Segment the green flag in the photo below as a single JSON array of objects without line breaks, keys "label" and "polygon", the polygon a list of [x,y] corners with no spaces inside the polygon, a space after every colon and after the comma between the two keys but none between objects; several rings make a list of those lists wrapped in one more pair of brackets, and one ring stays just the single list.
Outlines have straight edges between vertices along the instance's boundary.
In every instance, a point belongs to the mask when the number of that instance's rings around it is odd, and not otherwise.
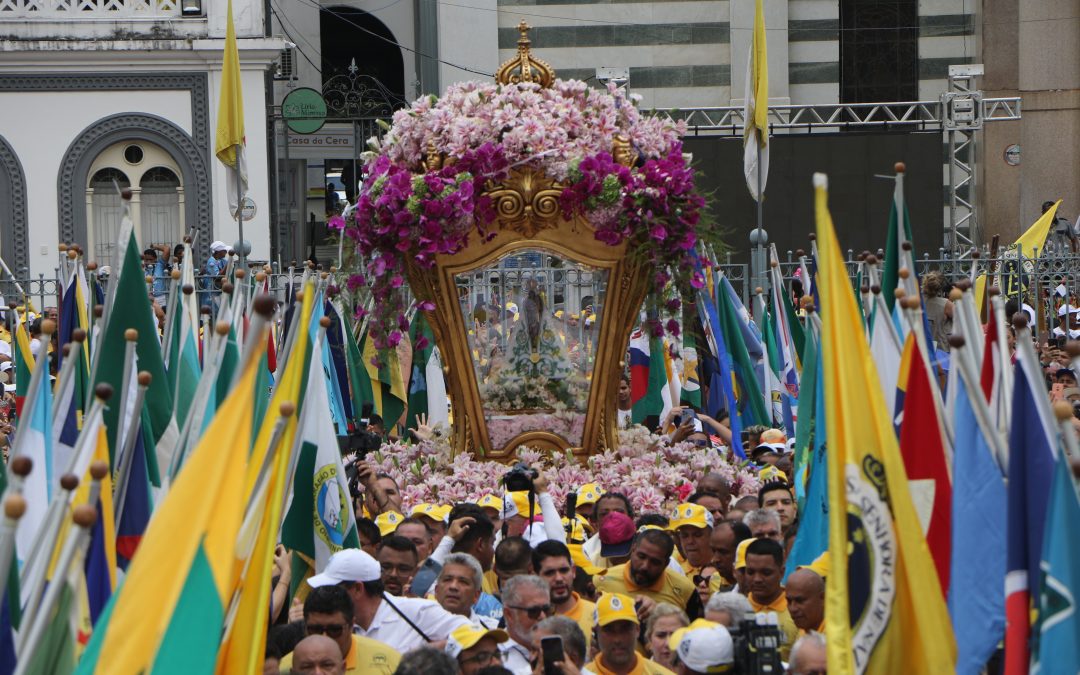
[{"label": "green flag", "polygon": [[157,325],[149,300],[141,263],[139,248],[132,230],[125,252],[124,260],[114,295],[114,303],[108,314],[108,320],[102,336],[98,360],[92,385],[107,383],[113,387],[114,394],[104,412],[111,462],[117,450],[117,431],[120,415],[119,396],[128,383],[124,382],[125,332],[130,328],[138,331],[137,347],[138,371],[148,371],[152,378],[143,403],[147,410],[160,464],[168,467],[178,435],[173,414],[173,398],[169,388],[157,333]]},{"label": "green flag", "polygon": [[[890,209],[889,224],[883,273],[881,285],[882,295],[891,314],[895,303],[894,291],[897,287],[899,280],[899,270],[901,266],[901,246],[903,241],[913,242],[909,215],[901,193],[894,193],[894,198]],[[899,221],[899,215],[902,209],[904,232],[900,234]],[[858,294],[860,286],[856,285],[856,291]],[[859,307],[863,307],[860,300]]]},{"label": "green flag", "polygon": [[[327,384],[324,380],[322,362],[312,358],[309,364],[309,387],[297,427],[297,441],[300,447],[290,504],[282,526],[281,541],[288,548],[303,554],[315,562],[315,569],[322,571],[332,554],[345,548],[359,548],[360,544],[352,509],[349,489],[337,444],[336,431],[330,412]],[[321,342],[314,350],[321,350]]]}]

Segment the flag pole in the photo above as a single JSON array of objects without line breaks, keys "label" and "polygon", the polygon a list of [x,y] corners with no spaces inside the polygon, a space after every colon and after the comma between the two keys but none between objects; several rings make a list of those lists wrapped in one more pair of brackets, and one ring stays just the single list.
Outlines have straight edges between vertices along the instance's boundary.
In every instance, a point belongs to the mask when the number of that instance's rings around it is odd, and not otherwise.
[{"label": "flag pole", "polygon": [[[77,561],[80,567],[90,542],[91,529],[98,516],[96,509],[92,505],[84,504],[75,507],[71,518],[75,526],[64,542],[54,576],[27,632],[26,637],[18,651],[18,662],[15,671],[16,675],[28,672],[34,654],[43,636],[52,611],[60,597],[61,592],[67,584],[67,579],[73,563]],[[67,617],[57,617],[58,621]]]},{"label": "flag pole", "polygon": [[236,160],[237,164],[236,171],[236,184],[238,200],[236,216],[238,228],[240,261],[242,269],[246,269],[247,261],[246,256],[243,223],[243,209],[246,196],[243,191],[243,182],[241,174],[240,159],[241,148],[237,145]]}]

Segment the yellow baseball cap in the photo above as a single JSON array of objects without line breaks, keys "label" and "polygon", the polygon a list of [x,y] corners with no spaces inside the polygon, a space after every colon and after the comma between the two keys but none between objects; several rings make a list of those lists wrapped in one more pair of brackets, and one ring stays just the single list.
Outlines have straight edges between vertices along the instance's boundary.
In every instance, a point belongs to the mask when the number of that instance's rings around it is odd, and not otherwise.
[{"label": "yellow baseball cap", "polygon": [[393,533],[404,518],[402,514],[392,511],[380,513],[374,521],[379,529],[382,536],[386,536]]},{"label": "yellow baseball cap", "polygon": [[713,516],[705,507],[698,504],[688,503],[678,504],[670,518],[669,529],[674,531],[683,526],[688,526],[698,528],[712,528],[714,524]]},{"label": "yellow baseball cap", "polygon": [[746,550],[751,543],[757,540],[757,538],[749,538],[739,543],[736,550],[734,569],[741,569],[746,567]]},{"label": "yellow baseball cap", "polygon": [[[501,518],[508,519],[516,515],[520,515],[526,518],[530,517],[529,496],[529,491],[519,491],[507,492],[503,504]],[[533,506],[533,516],[540,515],[541,509],[538,499],[534,497]]]},{"label": "yellow baseball cap", "polygon": [[640,624],[634,606],[634,600],[630,596],[618,593],[603,593],[596,604],[595,623],[600,626],[604,626],[613,622],[625,620]]},{"label": "yellow baseball cap", "polygon": [[501,512],[503,504],[501,498],[489,493],[482,496],[476,503],[480,508],[489,508]]},{"label": "yellow baseball cap", "polygon": [[439,505],[428,503],[423,503],[415,505],[409,514],[413,517],[425,517],[437,522],[444,522],[453,508],[449,505]]},{"label": "yellow baseball cap", "polygon": [[488,629],[470,624],[465,624],[455,629],[449,634],[445,648],[445,652],[455,659],[462,651],[472,648],[481,640],[486,637],[493,637],[498,644],[509,640],[508,632],[500,629]]},{"label": "yellow baseball cap", "polygon": [[588,483],[578,488],[577,505],[584,505],[593,504],[597,502],[604,492],[596,483]]},{"label": "yellow baseball cap", "polygon": [[777,481],[786,483],[788,482],[788,478],[785,472],[772,465],[767,465],[758,472],[759,479],[763,484],[769,482],[775,482]]}]

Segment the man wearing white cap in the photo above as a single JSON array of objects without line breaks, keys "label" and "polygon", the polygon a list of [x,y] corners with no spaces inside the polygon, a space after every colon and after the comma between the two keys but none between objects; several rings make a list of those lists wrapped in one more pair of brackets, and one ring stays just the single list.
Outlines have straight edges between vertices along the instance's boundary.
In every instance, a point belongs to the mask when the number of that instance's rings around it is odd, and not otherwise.
[{"label": "man wearing white cap", "polygon": [[501,666],[503,659],[499,645],[510,639],[508,633],[500,629],[487,629],[470,625],[460,627],[451,632],[444,651],[457,660],[462,675],[474,675],[481,670],[490,666]]},{"label": "man wearing white cap", "polygon": [[431,642],[445,640],[451,631],[459,626],[469,624],[469,619],[446,611],[435,601],[413,598],[395,597],[384,592],[381,566],[372,556],[358,549],[345,549],[332,556],[323,572],[310,578],[307,583],[314,588],[331,585],[344,585],[354,604],[354,630],[358,635],[380,641],[403,653]]},{"label": "man wearing white cap", "polygon": [[669,644],[676,659],[676,672],[680,675],[705,675],[711,673],[727,672],[732,669],[734,662],[734,650],[733,641],[728,631],[724,626],[699,618],[685,628],[678,629],[669,639]]},{"label": "man wearing white cap", "polygon": [[210,256],[203,270],[205,277],[202,281],[203,290],[207,291],[203,294],[201,304],[208,306],[212,304],[219,293],[216,289],[220,287],[220,280],[213,278],[222,276],[227,265],[226,259],[229,248],[225,243],[216,239],[210,246]]}]

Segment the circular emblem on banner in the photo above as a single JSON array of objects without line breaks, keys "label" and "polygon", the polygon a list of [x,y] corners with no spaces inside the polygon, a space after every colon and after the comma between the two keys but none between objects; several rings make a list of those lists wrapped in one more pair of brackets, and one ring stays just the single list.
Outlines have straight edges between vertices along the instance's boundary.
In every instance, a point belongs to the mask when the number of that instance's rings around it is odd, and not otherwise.
[{"label": "circular emblem on banner", "polygon": [[319,468],[314,477],[314,488],[316,503],[314,523],[316,534],[331,550],[336,551],[342,548],[348,524],[347,511],[349,507],[347,496],[340,488],[335,465],[331,464]]},{"label": "circular emblem on banner", "polygon": [[896,555],[896,539],[883,466],[876,458],[866,457],[861,467],[850,464],[846,465],[847,525],[849,546],[848,571],[850,615],[852,623],[852,651],[857,672],[865,672],[875,647],[886,629],[892,612],[895,593]]}]

